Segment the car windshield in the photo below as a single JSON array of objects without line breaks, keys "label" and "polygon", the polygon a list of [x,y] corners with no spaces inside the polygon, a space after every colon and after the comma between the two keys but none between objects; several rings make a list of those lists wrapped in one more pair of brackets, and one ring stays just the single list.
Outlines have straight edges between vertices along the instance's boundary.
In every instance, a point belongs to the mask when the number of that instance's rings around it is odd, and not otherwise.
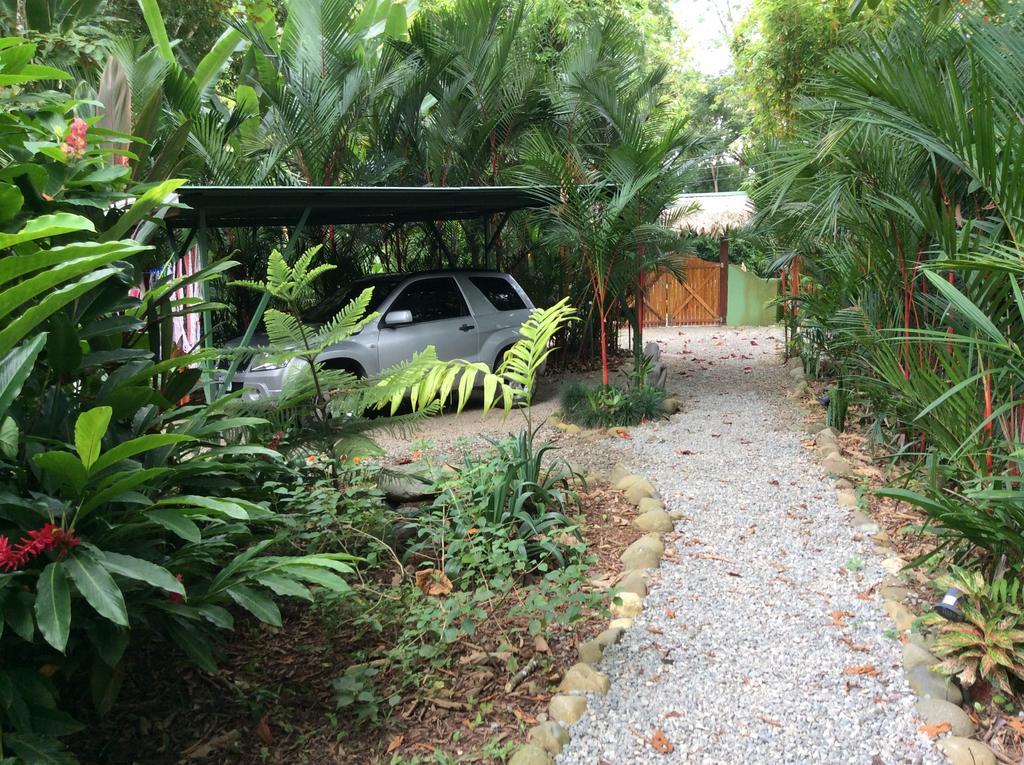
[{"label": "car windshield", "polygon": [[324,323],[330,320],[350,302],[359,296],[363,290],[369,287],[373,287],[373,293],[367,308],[367,313],[376,312],[384,301],[405,277],[380,277],[360,280],[353,283],[348,290],[328,297],[307,311],[303,318],[307,323],[316,324]]}]

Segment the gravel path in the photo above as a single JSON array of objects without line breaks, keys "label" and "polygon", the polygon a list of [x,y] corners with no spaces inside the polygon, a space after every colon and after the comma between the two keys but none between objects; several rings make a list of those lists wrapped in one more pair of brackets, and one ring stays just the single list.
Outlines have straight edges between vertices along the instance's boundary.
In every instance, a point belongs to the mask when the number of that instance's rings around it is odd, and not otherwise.
[{"label": "gravel path", "polygon": [[[876,598],[864,594],[884,577],[870,540],[862,538],[850,527],[848,511],[837,506],[834,489],[800,441],[806,437],[797,407],[785,399],[786,371],[778,359],[781,330],[713,328],[651,330],[647,339],[659,340],[669,372],[668,389],[683,401],[683,412],[665,423],[631,429],[632,441],[579,443],[580,457],[588,450],[619,451],[626,467],[651,479],[670,510],[684,513],[667,545],[676,551],[664,558],[641,615],[619,644],[608,649],[599,669],[611,677],[610,694],[593,698],[586,716],[572,728],[573,740],[558,758],[559,765],[625,765],[629,763],[688,763],[742,765],[944,763],[911,714],[914,698],[902,678],[899,642],[882,634],[892,627]],[[675,749],[662,755],[648,741],[660,728]],[[846,673],[860,666],[878,675]]]}]

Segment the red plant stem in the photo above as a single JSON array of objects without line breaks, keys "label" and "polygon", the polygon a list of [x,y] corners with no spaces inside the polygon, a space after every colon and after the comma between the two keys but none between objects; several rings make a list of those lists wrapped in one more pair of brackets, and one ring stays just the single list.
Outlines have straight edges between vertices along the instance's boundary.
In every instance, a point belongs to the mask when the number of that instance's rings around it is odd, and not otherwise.
[{"label": "red plant stem", "polygon": [[985,374],[983,378],[985,403],[984,412],[984,416],[987,421],[984,426],[984,430],[987,436],[989,445],[986,452],[986,466],[989,473],[992,473],[993,463],[993,458],[991,446],[991,440],[994,428],[994,424],[991,419],[993,408],[993,403],[991,379],[991,374]]}]

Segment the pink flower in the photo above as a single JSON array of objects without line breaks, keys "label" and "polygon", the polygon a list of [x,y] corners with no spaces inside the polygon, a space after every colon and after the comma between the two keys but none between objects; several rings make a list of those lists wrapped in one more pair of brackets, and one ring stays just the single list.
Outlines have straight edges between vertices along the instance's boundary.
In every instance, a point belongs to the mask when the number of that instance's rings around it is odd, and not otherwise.
[{"label": "pink flower", "polygon": [[82,157],[87,147],[87,140],[88,124],[80,118],[76,118],[72,121],[69,132],[62,145],[61,148],[65,155],[75,157]]}]

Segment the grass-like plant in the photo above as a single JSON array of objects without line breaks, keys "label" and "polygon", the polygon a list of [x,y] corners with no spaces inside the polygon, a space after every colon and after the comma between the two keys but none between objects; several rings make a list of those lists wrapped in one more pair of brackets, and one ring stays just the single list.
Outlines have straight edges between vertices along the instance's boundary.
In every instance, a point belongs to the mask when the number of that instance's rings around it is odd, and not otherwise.
[{"label": "grass-like plant", "polygon": [[626,390],[610,385],[589,386],[580,382],[572,382],[563,386],[560,391],[561,409],[566,420],[584,427],[593,428],[635,425],[662,416],[665,393],[660,389],[646,385]]}]

